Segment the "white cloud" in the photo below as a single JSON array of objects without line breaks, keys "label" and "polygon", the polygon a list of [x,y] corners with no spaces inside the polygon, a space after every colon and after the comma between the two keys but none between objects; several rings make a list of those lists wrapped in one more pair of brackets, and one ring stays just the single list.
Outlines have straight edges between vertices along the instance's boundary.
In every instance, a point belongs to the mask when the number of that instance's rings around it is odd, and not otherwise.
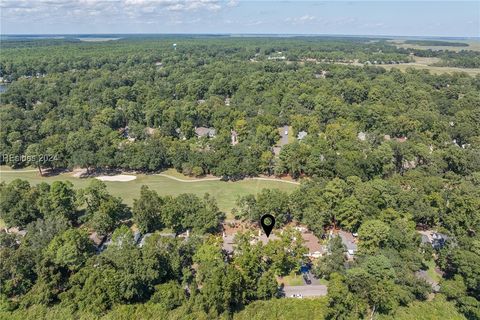
[{"label": "white cloud", "polygon": [[214,11],[221,9],[223,4],[227,7],[228,3],[224,1],[214,0],[124,0],[123,3],[126,8],[139,7],[145,6],[154,7],[158,9],[165,9],[173,11],[184,11],[199,10],[204,9]]},{"label": "white cloud", "polygon": [[314,16],[312,16],[307,14],[299,17],[289,17],[285,19],[285,22],[287,22],[295,25],[300,24],[304,24],[309,22],[313,22],[317,20],[318,19]]}]

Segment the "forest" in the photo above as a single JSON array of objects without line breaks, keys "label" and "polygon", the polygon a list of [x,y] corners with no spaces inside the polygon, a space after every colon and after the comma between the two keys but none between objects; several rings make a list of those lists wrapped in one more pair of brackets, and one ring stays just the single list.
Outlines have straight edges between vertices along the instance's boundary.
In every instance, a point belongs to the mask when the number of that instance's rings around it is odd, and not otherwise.
[{"label": "forest", "polygon": [[[374,65],[410,63],[412,56],[439,57],[441,65],[469,68],[480,67],[480,53],[466,49],[460,52],[398,48],[384,39],[323,37],[261,38],[197,37],[150,37],[129,37],[107,42],[83,42],[72,40],[1,40],[0,77],[8,89],[0,95],[0,165],[15,169],[33,167],[43,176],[83,167],[89,175],[111,170],[155,173],[172,168],[191,177],[215,176],[229,182],[257,176],[288,177],[302,183],[290,194],[273,188],[238,198],[232,213],[219,211],[216,199],[206,193],[202,198],[187,192],[177,196],[163,196],[144,185],[131,206],[109,193],[104,182],[94,180],[85,188],[77,190],[68,181],[34,184],[22,179],[0,183],[0,217],[8,229],[24,232],[0,232],[0,318],[113,319],[252,319],[275,313],[279,319],[438,319],[480,319],[480,77],[461,73],[435,75],[425,70],[385,69]],[[296,271],[305,263],[305,248],[292,222],[304,225],[322,240],[332,227],[358,234],[358,256],[348,262],[338,236],[328,240],[329,253],[313,265],[315,275],[328,282],[328,296],[314,299],[285,299],[276,279]],[[236,235],[233,255],[222,250],[222,232],[229,214],[245,225],[255,225],[264,213],[273,214],[282,233],[274,241],[251,243],[251,231]],[[436,249],[422,242],[418,230],[437,230],[448,237],[446,245]],[[432,264],[441,272],[440,289],[435,292],[429,284],[415,275]],[[283,127],[290,128],[291,141],[281,145]],[[102,248],[91,239],[93,233],[109,244]],[[150,234],[140,241],[137,234]]]}]

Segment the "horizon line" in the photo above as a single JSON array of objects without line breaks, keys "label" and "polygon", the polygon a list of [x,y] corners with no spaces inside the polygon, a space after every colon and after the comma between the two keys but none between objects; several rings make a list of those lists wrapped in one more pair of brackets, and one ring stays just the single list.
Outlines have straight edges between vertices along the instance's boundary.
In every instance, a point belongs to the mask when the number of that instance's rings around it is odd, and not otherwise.
[{"label": "horizon line", "polygon": [[324,33],[326,34],[318,33],[241,33],[190,33],[186,32],[174,33],[148,33],[142,32],[136,33],[131,33],[37,33],[0,33],[0,36],[74,36],[80,36],[95,35],[99,36],[110,35],[124,35],[128,36],[137,35],[194,35],[199,36],[203,35],[208,36],[291,36],[301,36],[308,37],[323,36],[360,37],[375,37],[386,38],[390,37],[413,38],[437,38],[460,39],[467,39],[480,40],[480,36],[464,36],[420,35],[399,35],[377,34],[360,34]]}]

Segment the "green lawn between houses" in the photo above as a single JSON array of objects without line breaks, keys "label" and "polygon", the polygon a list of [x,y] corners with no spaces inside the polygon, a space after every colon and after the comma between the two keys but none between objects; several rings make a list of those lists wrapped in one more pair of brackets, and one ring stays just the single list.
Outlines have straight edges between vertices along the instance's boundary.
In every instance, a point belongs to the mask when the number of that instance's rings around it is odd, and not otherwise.
[{"label": "green lawn between houses", "polygon": [[[251,194],[255,194],[265,188],[276,188],[287,192],[291,192],[299,186],[293,184],[280,181],[267,181],[248,179],[234,182],[214,181],[203,181],[187,182],[177,181],[170,178],[157,175],[138,174],[136,180],[125,182],[105,182],[109,192],[113,195],[121,197],[125,203],[131,206],[134,198],[139,198],[141,185],[147,185],[151,190],[155,190],[160,195],[178,195],[184,193],[192,193],[202,197],[206,192],[216,198],[219,208],[228,214],[235,205],[237,197]],[[33,172],[31,168],[28,170],[12,170],[7,167],[3,166],[0,169],[0,181],[4,181],[8,183],[17,178],[27,180],[33,185],[43,182],[51,183],[55,181],[62,180],[72,182],[75,188],[85,188],[93,178],[77,178],[68,173],[61,174],[49,177],[41,177],[37,171]],[[193,179],[177,173],[175,177],[187,180]],[[169,170],[165,173],[172,175],[173,170]]]}]

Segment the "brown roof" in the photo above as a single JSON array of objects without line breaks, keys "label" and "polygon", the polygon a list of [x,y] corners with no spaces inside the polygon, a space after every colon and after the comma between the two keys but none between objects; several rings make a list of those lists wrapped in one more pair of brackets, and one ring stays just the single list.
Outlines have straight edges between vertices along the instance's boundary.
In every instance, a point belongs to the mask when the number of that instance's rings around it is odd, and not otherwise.
[{"label": "brown roof", "polygon": [[98,235],[97,232],[94,232],[89,235],[89,239],[93,241],[96,246],[100,246],[103,242],[105,240],[105,236]]},{"label": "brown roof", "polygon": [[310,253],[318,252],[322,253],[326,251],[325,245],[321,245],[319,239],[314,234],[310,232],[305,232],[307,233],[302,233],[302,237],[305,242],[305,247],[307,247]]}]

